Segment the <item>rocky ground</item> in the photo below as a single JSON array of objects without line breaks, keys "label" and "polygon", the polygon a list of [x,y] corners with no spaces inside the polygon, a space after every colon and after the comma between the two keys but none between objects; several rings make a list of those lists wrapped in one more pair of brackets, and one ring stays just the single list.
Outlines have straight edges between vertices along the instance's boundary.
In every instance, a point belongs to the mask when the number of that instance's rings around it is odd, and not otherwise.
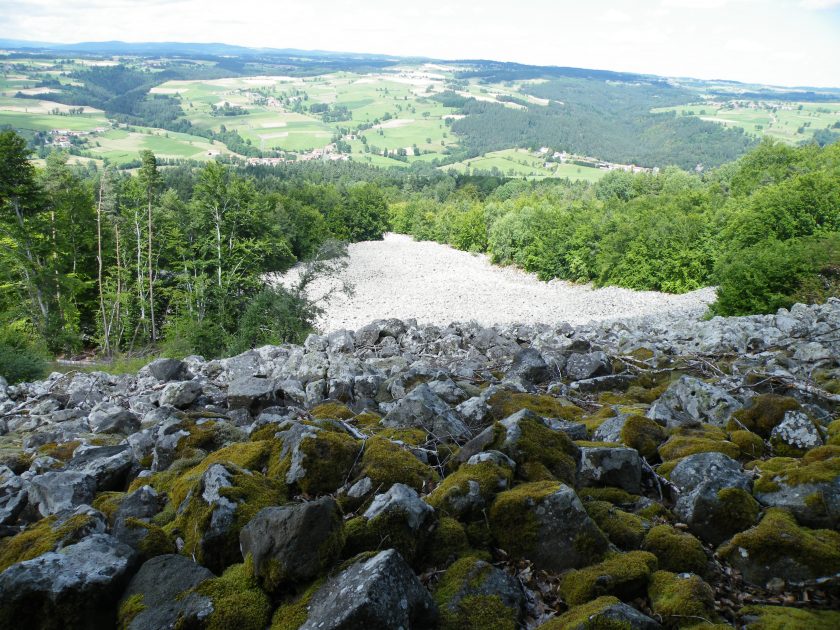
[{"label": "rocky ground", "polygon": [[[345,328],[356,329],[377,318],[416,319],[420,324],[445,325],[459,321],[473,321],[485,326],[537,323],[569,322],[575,324],[615,319],[652,318],[663,323],[677,319],[701,317],[715,297],[714,289],[705,289],[682,295],[635,291],[614,287],[595,289],[589,286],[562,281],[542,282],[534,275],[512,267],[493,266],[486,256],[464,252],[433,242],[418,242],[405,235],[386,234],[384,240],[356,243],[349,246],[348,266],[336,277],[321,279],[312,285],[309,295],[316,300],[327,294],[331,295],[318,322],[318,328],[326,333]],[[336,293],[336,289],[345,284],[355,287],[352,295]],[[294,269],[284,280],[292,281],[297,277]]]},{"label": "rocky ground", "polygon": [[156,360],[135,375],[55,374],[45,381],[0,388],[0,628],[270,628],[546,628],[678,628],[827,629],[840,627],[840,300],[821,306],[798,306],[775,315],[701,322],[532,326],[419,326],[412,320],[380,320],[355,330],[310,337],[303,346],[264,347],[226,360]]}]

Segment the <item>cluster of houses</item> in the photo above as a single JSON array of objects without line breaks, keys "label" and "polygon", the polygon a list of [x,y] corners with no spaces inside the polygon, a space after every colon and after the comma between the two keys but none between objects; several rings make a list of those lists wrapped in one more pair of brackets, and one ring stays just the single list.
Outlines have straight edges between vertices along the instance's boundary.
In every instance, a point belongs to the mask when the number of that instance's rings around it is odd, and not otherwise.
[{"label": "cluster of houses", "polygon": [[[539,154],[556,162],[565,163],[569,162],[580,165],[607,171],[621,171],[633,173],[656,173],[660,170],[656,167],[652,168],[644,167],[633,164],[621,164],[604,161],[589,157],[576,155],[558,151],[552,152],[550,148],[546,147],[541,147],[538,151]],[[547,160],[544,164],[544,168],[552,168],[552,162]]]},{"label": "cluster of houses", "polygon": [[106,127],[97,127],[92,131],[61,129],[54,129],[50,131],[50,144],[56,147],[63,148],[68,148],[73,145],[72,138],[78,138],[88,136],[97,133],[103,133],[109,129]]},{"label": "cluster of houses", "polygon": [[[294,161],[300,162],[303,161],[322,160],[335,161],[347,161],[349,156],[339,153],[335,144],[331,144],[321,149],[315,149],[307,153],[296,154]],[[259,165],[264,166],[276,166],[292,160],[282,157],[253,157],[247,159],[247,164],[253,166]]]}]

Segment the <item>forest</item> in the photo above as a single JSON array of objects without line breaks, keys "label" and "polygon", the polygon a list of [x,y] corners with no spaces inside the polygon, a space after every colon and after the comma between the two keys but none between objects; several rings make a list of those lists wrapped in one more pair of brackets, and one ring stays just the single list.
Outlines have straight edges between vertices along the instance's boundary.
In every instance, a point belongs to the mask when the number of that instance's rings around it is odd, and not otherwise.
[{"label": "forest", "polygon": [[92,351],[105,356],[152,353],[182,356],[194,353],[214,357],[268,343],[300,342],[311,329],[319,306],[306,300],[302,286],[283,289],[265,278],[303,261],[309,280],[342,264],[343,243],[377,239],[390,230],[488,255],[496,263],[517,265],[541,277],[678,293],[714,284],[719,296],[710,314],[735,315],[772,312],[797,301],[817,302],[840,293],[840,145],[792,147],[766,140],[741,159],[701,174],[670,168],[656,174],[611,173],[595,184],[562,180],[529,181],[465,176],[433,169],[385,170],[355,164],[291,163],[281,167],[234,168],[214,161],[202,166],[162,167],[151,152],[144,151],[135,174],[68,163],[66,154],[52,153],[43,168],[33,167],[26,141],[12,130],[0,131],[0,274],[0,359],[4,373],[30,379],[44,370],[43,358]]}]

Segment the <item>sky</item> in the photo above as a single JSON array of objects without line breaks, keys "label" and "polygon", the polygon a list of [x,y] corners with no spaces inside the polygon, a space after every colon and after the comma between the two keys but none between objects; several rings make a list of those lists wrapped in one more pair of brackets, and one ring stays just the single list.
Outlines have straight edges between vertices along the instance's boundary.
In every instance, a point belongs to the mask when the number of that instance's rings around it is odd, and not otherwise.
[{"label": "sky", "polygon": [[256,47],[297,48],[455,59],[479,58],[543,65],[571,66],[707,79],[726,79],[760,83],[840,87],[840,0],[507,0],[423,0],[403,3],[392,0],[51,0],[0,0],[0,37],[65,43],[110,40],[135,41],[219,42]]}]

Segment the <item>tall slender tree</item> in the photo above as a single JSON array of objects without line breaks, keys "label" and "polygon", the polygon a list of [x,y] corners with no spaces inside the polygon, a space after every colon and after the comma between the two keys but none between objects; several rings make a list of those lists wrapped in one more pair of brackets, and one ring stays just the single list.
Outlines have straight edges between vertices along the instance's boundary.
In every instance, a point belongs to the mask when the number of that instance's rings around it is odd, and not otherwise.
[{"label": "tall slender tree", "polygon": [[149,295],[150,320],[151,326],[150,331],[152,343],[156,342],[157,336],[155,317],[153,246],[153,205],[156,201],[161,182],[161,177],[157,167],[157,162],[154,154],[148,150],[143,150],[141,154],[142,165],[138,175],[144,188],[147,202],[147,259]]}]

